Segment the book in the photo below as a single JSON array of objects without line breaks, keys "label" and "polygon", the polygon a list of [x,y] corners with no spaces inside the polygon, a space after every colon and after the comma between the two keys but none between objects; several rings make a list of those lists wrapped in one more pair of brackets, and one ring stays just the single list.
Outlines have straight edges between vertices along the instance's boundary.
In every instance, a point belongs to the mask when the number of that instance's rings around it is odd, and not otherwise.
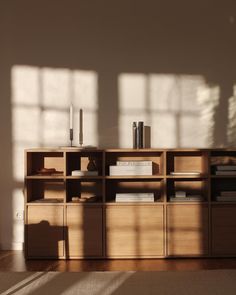
[{"label": "book", "polygon": [[236,191],[221,191],[220,196],[223,197],[234,197],[235,196],[236,198]]},{"label": "book", "polygon": [[195,171],[188,171],[184,172],[170,172],[170,175],[177,176],[186,176],[184,175],[189,176],[200,176],[201,172]]},{"label": "book", "polygon": [[98,171],[87,171],[77,170],[73,170],[71,173],[72,176],[98,176]]},{"label": "book", "polygon": [[138,160],[134,160],[136,161],[117,161],[116,164],[118,166],[152,166],[152,163],[154,162],[147,160],[149,161]]},{"label": "book", "polygon": [[225,176],[223,175],[228,176],[232,176],[230,175],[234,176],[235,175],[236,177],[236,171],[232,171],[234,170],[230,171],[216,171],[215,173],[216,175],[220,175]]},{"label": "book", "polygon": [[188,201],[186,202],[191,201],[204,201],[204,198],[202,196],[198,195],[194,195],[190,196],[184,197],[179,197],[177,198],[173,196],[170,197],[170,201],[173,202],[183,202]]},{"label": "book", "polygon": [[128,175],[134,175],[132,176],[139,175],[152,175],[152,166],[137,166],[135,165],[131,166],[127,165],[125,166],[109,166],[109,175],[111,176]]},{"label": "book", "polygon": [[216,201],[229,202],[236,201],[236,196],[226,196],[228,197],[220,196],[216,196]]},{"label": "book", "polygon": [[154,202],[154,193],[117,193],[116,196],[116,202]]},{"label": "book", "polygon": [[186,196],[186,192],[184,191],[176,191],[175,193],[175,197],[178,198],[185,198]]},{"label": "book", "polygon": [[235,171],[236,169],[236,165],[216,165],[216,169],[220,171],[233,171],[231,170]]}]

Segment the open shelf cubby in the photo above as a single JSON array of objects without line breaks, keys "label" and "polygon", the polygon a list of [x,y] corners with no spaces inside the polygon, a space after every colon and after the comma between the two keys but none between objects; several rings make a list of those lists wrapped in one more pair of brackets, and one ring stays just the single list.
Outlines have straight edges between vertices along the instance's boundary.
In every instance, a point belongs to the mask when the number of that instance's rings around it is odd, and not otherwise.
[{"label": "open shelf cubby", "polygon": [[[106,202],[116,202],[116,195],[117,193],[122,194],[127,194],[127,199],[129,194],[143,193],[144,194],[154,194],[154,203],[157,202],[163,202],[164,200],[164,180],[162,179],[155,180],[145,179],[140,179],[136,180],[128,179],[124,180],[116,179],[108,179],[110,180],[106,180],[106,192],[105,194],[106,198]],[[117,202],[117,204],[124,203],[122,202]]]},{"label": "open shelf cubby", "polygon": [[[63,152],[28,152],[26,162],[27,160],[26,169],[26,175],[29,176],[63,176],[64,174],[65,167],[64,156]],[[43,169],[53,169],[56,171],[52,172],[43,171]]]},{"label": "open shelf cubby", "polygon": [[93,171],[94,170],[98,171],[98,176],[102,176],[103,172],[102,168],[103,160],[103,153],[100,151],[77,151],[73,152],[67,152],[66,155],[66,173],[67,177],[72,175],[72,171],[75,170],[88,171],[89,169],[89,163],[92,163],[93,167]]},{"label": "open shelf cubby", "polygon": [[109,171],[109,167],[117,165],[117,161],[131,162],[134,161],[152,161],[152,175],[155,176],[163,175],[164,173],[164,155],[163,151],[156,150],[148,150],[150,151],[142,150],[129,150],[131,151],[126,150],[122,151],[123,150],[108,150],[106,154],[105,155],[105,175],[109,176],[110,175]]},{"label": "open shelf cubby", "polygon": [[[229,167],[235,166],[236,168],[236,151],[234,151],[228,150],[230,151],[224,150],[214,150],[216,151],[211,151],[210,162],[211,171],[211,175],[216,175],[217,173],[216,174],[217,168],[217,167],[221,166],[221,167],[225,166],[224,167],[228,166]],[[224,175],[217,175],[218,176],[223,176],[227,177],[227,167],[223,174],[226,174]],[[234,176],[236,176],[236,171],[235,174]],[[231,172],[230,172],[231,174],[234,170]],[[233,175],[228,175],[231,176]]]},{"label": "open shelf cubby", "polygon": [[204,151],[196,150],[198,151],[184,151],[176,150],[178,151],[172,150],[174,151],[167,151],[166,162],[167,171],[167,175],[171,175],[173,173],[185,173],[198,172],[202,176],[206,176],[208,173],[208,160],[207,153]]},{"label": "open shelf cubby", "polygon": [[88,204],[93,203],[100,203],[103,201],[102,192],[102,181],[100,180],[86,180],[68,179],[66,182],[66,202],[75,203],[73,204],[80,203],[84,203]]},{"label": "open shelf cubby", "polygon": [[[175,196],[176,192],[181,191],[181,192],[185,192],[186,194],[187,199],[193,197],[202,197],[202,201],[207,202],[208,200],[208,182],[204,179],[199,178],[197,179],[183,178],[181,179],[167,179],[167,200],[170,201],[170,198]],[[186,202],[192,202],[191,200],[187,200]]]},{"label": "open shelf cubby", "polygon": [[36,179],[34,180],[28,179],[26,185],[26,194],[27,202],[30,203],[60,203],[64,202],[65,196],[65,182],[62,180],[50,179]]}]

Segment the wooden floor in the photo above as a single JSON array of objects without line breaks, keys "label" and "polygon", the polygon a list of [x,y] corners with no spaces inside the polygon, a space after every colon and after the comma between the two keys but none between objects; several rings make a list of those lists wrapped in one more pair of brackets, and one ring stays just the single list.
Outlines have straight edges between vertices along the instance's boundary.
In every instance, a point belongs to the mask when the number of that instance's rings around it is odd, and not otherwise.
[{"label": "wooden floor", "polygon": [[117,260],[40,260],[25,260],[22,251],[0,251],[0,271],[59,271],[63,272],[68,271],[68,272],[85,271],[163,271],[170,270],[177,271],[175,270],[183,271],[209,269],[236,269],[236,258],[200,259],[161,259]]}]

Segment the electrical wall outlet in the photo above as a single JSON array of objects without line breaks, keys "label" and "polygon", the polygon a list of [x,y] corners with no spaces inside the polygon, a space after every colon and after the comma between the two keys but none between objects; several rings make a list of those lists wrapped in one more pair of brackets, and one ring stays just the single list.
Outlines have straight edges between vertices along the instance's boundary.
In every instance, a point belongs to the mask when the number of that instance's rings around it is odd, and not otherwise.
[{"label": "electrical wall outlet", "polygon": [[19,220],[24,220],[24,211],[22,210],[18,211],[16,211],[16,219]]}]

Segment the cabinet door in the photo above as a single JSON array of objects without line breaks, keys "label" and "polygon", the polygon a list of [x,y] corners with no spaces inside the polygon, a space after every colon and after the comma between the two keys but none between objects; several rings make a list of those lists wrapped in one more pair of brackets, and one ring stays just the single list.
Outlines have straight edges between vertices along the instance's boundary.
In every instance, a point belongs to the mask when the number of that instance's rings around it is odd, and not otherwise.
[{"label": "cabinet door", "polygon": [[102,208],[93,206],[74,206],[70,205],[72,206],[67,206],[67,233],[68,239],[66,239],[66,253],[68,258],[75,257],[101,257],[102,255]]},{"label": "cabinet door", "polygon": [[168,205],[167,210],[167,251],[168,255],[173,256],[197,256],[204,255],[208,254],[208,206],[198,205]]},{"label": "cabinet door", "polygon": [[236,206],[230,205],[231,206],[224,205],[226,206],[220,206],[218,205],[212,208],[212,255],[236,255]]},{"label": "cabinet door", "polygon": [[63,210],[63,206],[54,206],[36,205],[34,206],[28,206],[27,211],[26,237],[27,249],[26,255],[29,257],[43,257],[56,258],[64,256],[64,245]]},{"label": "cabinet door", "polygon": [[164,255],[164,243],[163,236],[164,238],[163,223],[163,206],[148,206],[132,205],[112,205],[106,207],[106,255],[109,257],[152,257]]}]

